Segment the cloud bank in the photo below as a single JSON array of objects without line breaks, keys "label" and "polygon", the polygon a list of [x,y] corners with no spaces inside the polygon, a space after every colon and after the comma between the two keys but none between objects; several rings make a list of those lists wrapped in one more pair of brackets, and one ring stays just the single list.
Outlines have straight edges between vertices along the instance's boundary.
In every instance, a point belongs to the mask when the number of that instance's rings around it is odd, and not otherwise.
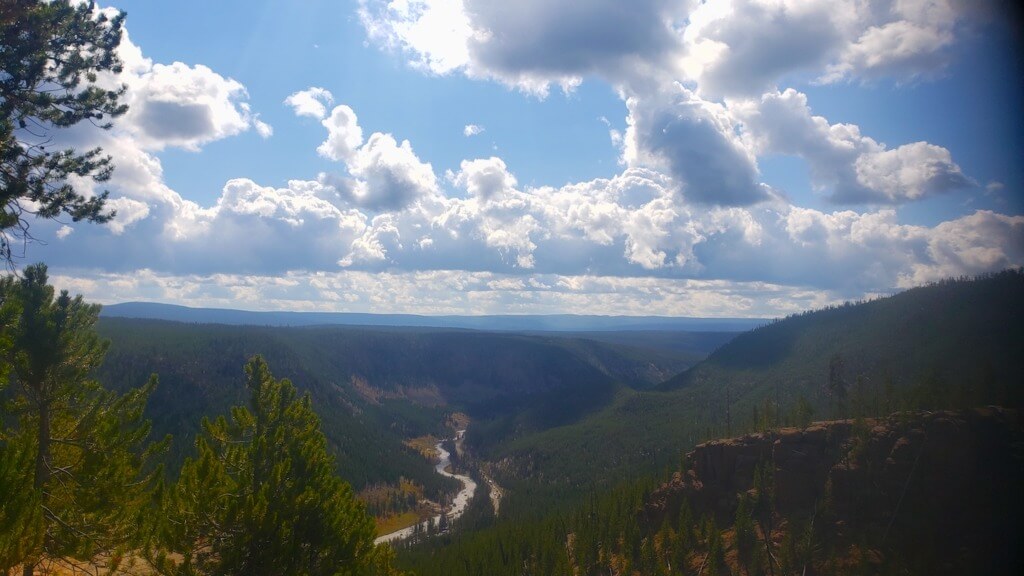
[{"label": "cloud bank", "polygon": [[[570,92],[589,79],[609,83],[621,97],[626,131],[611,131],[622,165],[616,175],[555,186],[525,185],[501,156],[467,158],[441,174],[402,136],[361,126],[357,111],[320,86],[296,90],[282,101],[296,116],[320,122],[324,139],[307,150],[331,168],[273,185],[242,176],[225,182],[204,206],[168,187],[158,153],[170,147],[200,152],[205,145],[252,130],[266,138],[274,132],[251,108],[245,86],[202,65],[152,63],[128,38],[121,47],[126,71],[109,81],[126,83],[131,111],[112,132],[70,130],[68,141],[104,147],[118,166],[108,187],[119,218],[105,226],[42,222],[38,233],[55,239],[38,250],[66,286],[110,300],[142,299],[237,307],[446,313],[553,312],[768,316],[960,275],[1024,265],[1024,217],[980,209],[929,226],[901,222],[901,206],[980,187],[945,147],[919,140],[885,145],[848,123],[834,123],[813,112],[806,94],[788,85],[797,80],[816,84],[923,80],[943,72],[968,14],[959,3],[940,0],[885,2],[789,0],[663,0],[617,1],[363,0],[358,14],[370,40],[429,75],[455,74],[506,85],[534,97],[549,97],[552,87]],[[763,179],[760,158],[784,154],[805,160],[814,190],[831,206],[825,210],[800,207]],[[480,135],[484,127],[468,123],[463,136]]]}]

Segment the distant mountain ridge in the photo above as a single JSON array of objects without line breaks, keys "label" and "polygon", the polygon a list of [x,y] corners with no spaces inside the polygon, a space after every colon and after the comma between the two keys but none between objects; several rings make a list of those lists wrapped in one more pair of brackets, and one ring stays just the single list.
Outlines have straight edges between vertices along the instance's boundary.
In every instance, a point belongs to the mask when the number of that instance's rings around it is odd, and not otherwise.
[{"label": "distant mountain ridge", "polygon": [[758,318],[714,318],[639,316],[608,316],[561,314],[555,315],[451,315],[435,316],[408,314],[341,313],[325,312],[252,311],[212,308],[196,308],[178,305],[143,302],[128,302],[103,306],[101,316],[109,317],[153,319],[195,323],[208,323],[233,325],[286,326],[344,325],[357,326],[455,328],[500,331],[539,331],[562,332],[589,331],[677,331],[742,332],[765,324],[769,320]]}]

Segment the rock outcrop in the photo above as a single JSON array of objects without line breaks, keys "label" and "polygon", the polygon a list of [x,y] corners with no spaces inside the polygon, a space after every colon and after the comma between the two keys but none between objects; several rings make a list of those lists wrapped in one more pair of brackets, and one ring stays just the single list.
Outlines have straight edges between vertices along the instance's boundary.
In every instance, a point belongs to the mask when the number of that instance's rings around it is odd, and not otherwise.
[{"label": "rock outcrop", "polygon": [[790,428],[701,444],[688,455],[689,468],[652,493],[640,514],[647,525],[656,526],[676,514],[684,499],[697,515],[714,516],[721,527],[732,524],[739,496],[753,489],[754,470],[760,465],[773,467],[774,513],[782,527],[787,519],[819,517],[819,529],[882,557],[886,554],[910,555],[909,565],[932,571],[952,573],[965,569],[1020,567],[1022,556],[1016,550],[1024,518],[1024,435],[1018,411],[992,407],[960,411],[903,413],[876,420],[819,422],[803,429]]}]

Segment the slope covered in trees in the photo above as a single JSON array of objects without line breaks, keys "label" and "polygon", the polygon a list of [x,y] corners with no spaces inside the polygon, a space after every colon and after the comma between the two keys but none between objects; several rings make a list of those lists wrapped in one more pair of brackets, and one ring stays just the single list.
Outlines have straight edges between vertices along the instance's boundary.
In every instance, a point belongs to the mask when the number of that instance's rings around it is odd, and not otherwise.
[{"label": "slope covered in trees", "polygon": [[1008,381],[1024,364],[1024,297],[1024,272],[1013,270],[976,279],[956,279],[906,291],[893,296],[858,304],[849,304],[792,316],[740,335],[712,354],[706,361],[659,386],[667,390],[713,381],[721,386],[737,386],[768,393],[764,386],[784,381],[793,392],[799,390],[817,396],[827,375],[822,370],[837,353],[844,360],[844,377],[851,392],[859,377],[868,386],[881,388],[888,381],[899,388],[935,377],[952,386],[959,381],[977,381],[979,385]]},{"label": "slope covered in trees", "polygon": [[[1012,574],[1020,568],[1020,557],[1007,553],[1019,533],[1014,522],[1020,508],[999,503],[1015,496],[1021,473],[1020,374],[1024,368],[1024,276],[1017,270],[980,278],[941,282],[880,300],[802,314],[742,335],[700,364],[654,391],[621,391],[610,406],[572,424],[530,434],[480,450],[482,457],[496,463],[495,476],[506,492],[502,516],[467,531],[400,551],[401,564],[422,574],[627,574],[962,573],[973,570]],[[736,446],[733,457],[715,461],[713,447],[689,459],[682,455],[704,440],[759,433],[708,446]],[[778,431],[780,426],[798,426],[835,416],[851,418],[839,424],[813,427],[822,442],[805,430]],[[720,483],[719,491],[693,499],[679,494]],[[796,451],[785,461],[776,441],[791,442]],[[1014,410],[962,410],[990,404],[1009,405]],[[694,466],[693,458],[703,459],[696,478],[681,474]],[[672,476],[671,469],[681,473],[666,489],[651,491]],[[867,418],[893,412],[897,415],[874,422]],[[779,459],[774,468],[763,464],[774,453]],[[945,415],[930,412],[947,408],[961,411]],[[808,466],[808,478],[795,477]]]},{"label": "slope covered in trees", "polygon": [[[708,344],[699,336],[687,341],[672,333],[645,333],[642,347],[575,337],[480,332],[457,330],[335,327],[293,328],[186,324],[160,321],[102,318],[98,331],[112,343],[97,376],[117,389],[131,386],[136,379],[157,372],[162,380],[147,413],[156,431],[190,439],[197,431],[198,416],[218,414],[246,397],[236,368],[253,354],[262,354],[279,374],[292,380],[301,390],[310,392],[324,423],[323,430],[350,480],[358,487],[402,477],[413,478],[435,496],[448,486],[416,451],[403,446],[403,440],[431,434],[443,438],[445,414],[466,411],[482,434],[496,442],[512,434],[564,425],[605,406],[623,387],[648,387],[701,357]],[[172,461],[180,463],[189,442],[172,447]],[[731,336],[708,335],[717,342]]]},{"label": "slope covered in trees", "polygon": [[[496,463],[497,483],[510,488],[510,507],[518,494],[531,493],[522,505],[542,510],[571,496],[579,486],[597,485],[610,486],[628,476],[649,475],[677,466],[681,453],[703,440],[832,417],[887,414],[899,409],[962,407],[992,404],[1020,407],[1024,392],[1018,383],[1024,370],[1024,273],[1010,271],[977,279],[952,280],[912,290],[884,299],[806,313],[779,321],[737,337],[696,366],[653,390],[621,390],[610,405],[573,423],[497,442],[476,444],[472,429],[468,439],[482,458]],[[846,395],[830,393],[840,385]]]},{"label": "slope covered in trees", "polygon": [[5,400],[0,407],[0,573],[20,568],[23,575],[78,573],[203,575],[252,574],[394,575],[390,549],[374,545],[374,523],[347,483],[339,477],[309,394],[300,397],[292,383],[273,378],[265,361],[256,356],[247,364],[248,407],[233,406],[230,419],[202,420],[203,431],[178,480],[168,483],[161,472],[169,436],[158,442],[149,441],[151,425],[142,415],[158,381],[154,374],[143,387],[131,387],[118,395],[90,376],[102,362],[109,343],[94,331],[100,308],[49,286],[45,265],[33,265],[20,276],[0,278],[0,387]]}]

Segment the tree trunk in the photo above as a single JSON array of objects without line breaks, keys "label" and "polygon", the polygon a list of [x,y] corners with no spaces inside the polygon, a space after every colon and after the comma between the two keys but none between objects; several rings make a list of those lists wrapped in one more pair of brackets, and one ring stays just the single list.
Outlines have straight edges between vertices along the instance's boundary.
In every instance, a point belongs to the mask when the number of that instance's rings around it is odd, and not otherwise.
[{"label": "tree trunk", "polygon": [[50,449],[50,419],[49,406],[43,403],[39,410],[38,445],[35,474],[33,487],[37,490],[41,490],[49,479]]},{"label": "tree trunk", "polygon": [[[48,482],[50,475],[50,416],[49,405],[42,403],[39,408],[39,416],[36,464],[33,486],[35,490],[39,492],[42,503],[46,503],[44,486]],[[32,576],[36,560],[26,560],[22,569],[22,576]]]}]

